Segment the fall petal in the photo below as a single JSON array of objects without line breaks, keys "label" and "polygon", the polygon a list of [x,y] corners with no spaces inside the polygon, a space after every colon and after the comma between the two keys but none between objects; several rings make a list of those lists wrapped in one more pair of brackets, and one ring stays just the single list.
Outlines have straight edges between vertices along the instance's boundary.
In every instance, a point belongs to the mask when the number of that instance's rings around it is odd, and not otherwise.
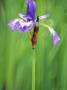
[{"label": "fall petal", "polygon": [[60,39],[60,38],[57,33],[53,28],[48,25],[44,24],[40,24],[40,26],[48,29],[52,37],[52,41],[54,45],[57,45]]},{"label": "fall petal", "polygon": [[34,22],[32,21],[25,22],[21,19],[17,19],[16,21],[16,19],[12,21],[8,23],[8,24],[11,29],[11,31],[17,30],[18,31],[22,32],[26,32],[31,29],[33,28],[34,24]]},{"label": "fall petal", "polygon": [[52,36],[52,40],[54,45],[57,45],[60,39],[56,31],[51,27],[49,27],[49,30]]},{"label": "fall petal", "polygon": [[18,22],[18,19],[17,19],[10,21],[8,24],[9,28],[10,26],[11,31],[14,31],[16,28],[16,22]]},{"label": "fall petal", "polygon": [[58,43],[60,39],[57,33],[54,31],[52,35],[52,40],[54,45],[58,44]]}]

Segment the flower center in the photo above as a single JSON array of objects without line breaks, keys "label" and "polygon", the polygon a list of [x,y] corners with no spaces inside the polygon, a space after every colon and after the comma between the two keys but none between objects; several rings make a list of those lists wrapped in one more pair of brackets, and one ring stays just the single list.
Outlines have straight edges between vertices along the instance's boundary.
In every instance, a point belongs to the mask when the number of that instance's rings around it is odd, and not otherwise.
[{"label": "flower center", "polygon": [[36,22],[39,22],[39,16],[37,16]]}]

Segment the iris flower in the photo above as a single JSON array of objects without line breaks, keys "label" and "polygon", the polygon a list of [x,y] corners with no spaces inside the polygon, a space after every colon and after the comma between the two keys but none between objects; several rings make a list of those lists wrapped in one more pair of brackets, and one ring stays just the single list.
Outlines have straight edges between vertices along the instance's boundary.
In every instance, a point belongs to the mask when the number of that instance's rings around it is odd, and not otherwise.
[{"label": "iris flower", "polygon": [[[35,0],[27,0],[27,8],[26,15],[24,15],[21,13],[18,14],[19,17],[18,18],[13,20],[8,23],[8,25],[11,29],[11,31],[17,30],[18,31],[22,32],[26,32],[30,30],[36,26],[36,23],[39,22],[39,21],[48,17],[48,14],[42,15],[44,16],[39,16],[38,19],[40,20],[37,21],[37,18],[35,18],[36,6],[35,2],[33,1]],[[40,24],[42,25],[38,24],[41,26],[48,29],[52,37],[52,40],[54,45],[58,44],[58,43],[60,39],[57,33],[53,28],[48,25],[44,24]]]}]

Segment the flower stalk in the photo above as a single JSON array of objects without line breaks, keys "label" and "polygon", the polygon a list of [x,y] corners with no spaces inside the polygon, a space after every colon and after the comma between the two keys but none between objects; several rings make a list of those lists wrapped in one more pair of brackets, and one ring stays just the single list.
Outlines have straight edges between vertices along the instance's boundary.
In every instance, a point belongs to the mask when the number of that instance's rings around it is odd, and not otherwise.
[{"label": "flower stalk", "polygon": [[32,90],[35,90],[35,83],[36,85],[35,81],[36,83],[35,79],[36,81],[35,76],[35,70],[36,58],[35,53],[35,49],[33,50],[33,54],[32,67]]}]

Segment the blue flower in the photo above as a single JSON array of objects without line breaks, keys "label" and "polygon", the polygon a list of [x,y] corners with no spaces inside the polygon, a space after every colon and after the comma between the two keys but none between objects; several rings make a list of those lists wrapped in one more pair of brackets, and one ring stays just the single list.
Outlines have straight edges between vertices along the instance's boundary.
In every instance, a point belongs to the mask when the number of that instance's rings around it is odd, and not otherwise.
[{"label": "blue flower", "polygon": [[[36,26],[37,20],[38,19],[35,19],[36,5],[34,1],[35,0],[27,0],[27,8],[26,15],[24,15],[21,13],[20,12],[18,16],[20,17],[18,18],[13,20],[8,23],[8,24],[11,29],[11,31],[18,30],[16,31],[22,32],[26,32],[30,30]],[[58,35],[55,30],[51,27],[45,24],[40,24],[42,25],[38,24],[41,26],[45,28],[49,28],[48,29],[52,37],[53,44],[56,45],[59,41],[60,39]],[[48,14],[46,14],[42,16],[37,17],[39,18],[39,21],[38,22],[43,19],[47,18],[48,16]]]}]

